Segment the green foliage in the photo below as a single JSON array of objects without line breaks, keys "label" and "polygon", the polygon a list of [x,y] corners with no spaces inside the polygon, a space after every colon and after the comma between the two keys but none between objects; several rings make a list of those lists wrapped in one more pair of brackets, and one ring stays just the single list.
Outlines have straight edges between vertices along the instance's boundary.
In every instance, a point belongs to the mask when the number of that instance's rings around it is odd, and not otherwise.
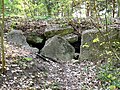
[{"label": "green foliage", "polygon": [[[19,16],[30,17],[34,18],[34,16],[44,16],[55,17],[59,17],[60,15],[70,17],[68,16],[72,16],[73,12],[75,12],[77,10],[82,9],[77,7],[78,5],[81,6],[87,2],[85,1],[89,1],[87,0],[3,0],[5,1],[5,5],[6,9],[5,16],[9,16],[13,15],[11,16],[17,15]],[[96,3],[96,7],[98,11],[98,12],[104,10],[105,8],[105,0],[94,0],[98,3]],[[94,2],[93,0],[89,0],[90,6],[89,8],[91,9],[90,11],[92,12],[90,12],[93,16],[94,10]],[[112,10],[112,2],[108,2],[109,5],[107,5],[111,7],[107,8],[112,12],[113,8]],[[108,16],[109,16],[113,15],[110,13]],[[1,1],[0,3],[0,9],[1,7]],[[119,5],[119,0],[118,1],[118,7]],[[116,1],[115,5],[117,3]]]},{"label": "green foliage", "polygon": [[[67,13],[68,9],[72,9],[71,8],[70,5],[72,0],[56,0],[58,1],[54,0],[38,0],[34,1],[30,0],[12,0],[14,1],[8,0],[4,0],[5,2],[5,7],[6,9],[5,16],[9,16],[13,15],[12,16],[16,15],[28,17],[33,17],[34,19],[34,16],[47,16],[51,17],[52,15],[55,16],[53,15],[58,15],[59,12]],[[1,7],[1,0],[0,2],[0,9]],[[48,14],[51,13],[50,15]],[[68,7],[69,5],[69,8]]]},{"label": "green foliage", "polygon": [[86,43],[81,47],[84,47],[89,48],[90,46],[89,47],[88,43]]},{"label": "green foliage", "polygon": [[108,63],[103,66],[101,66],[101,69],[100,67],[98,77],[101,81],[103,82],[101,82],[104,88],[109,88],[110,90],[114,90],[118,88],[120,89],[120,68],[116,68],[115,66],[111,65],[111,62]]},{"label": "green foliage", "polygon": [[[24,57],[22,58],[21,58],[14,62],[16,63],[22,68],[24,69],[29,68],[33,65],[34,65],[34,62],[31,61],[34,60],[32,58]],[[32,62],[32,63],[31,65],[30,62]]]},{"label": "green foliage", "polygon": [[46,85],[45,83],[44,88],[46,90],[46,89],[55,90],[60,90],[60,86],[59,83],[53,82],[49,82],[51,83]]},{"label": "green foliage", "polygon": [[93,41],[93,43],[99,42],[99,38],[97,36]]},{"label": "green foliage", "polygon": [[[9,0],[4,0],[4,4],[7,5],[9,4]],[[0,0],[0,10],[2,7],[2,0]]]},{"label": "green foliage", "polygon": [[51,89],[54,90],[60,90],[60,87],[58,83],[52,83],[50,86]]},{"label": "green foliage", "polygon": [[[106,34],[104,34],[105,39],[106,38],[108,37],[108,39],[105,41],[100,41],[101,43],[100,42],[100,47],[103,47],[103,51],[100,56],[102,56],[103,57],[105,61],[104,64],[101,65],[99,69],[98,77],[100,80],[102,84],[102,85],[104,88],[106,90],[106,89],[111,90],[115,90],[120,89],[120,68],[118,64],[120,63],[119,58],[120,54],[119,50],[120,52],[120,46],[119,37],[117,37],[119,35],[114,36],[116,37],[109,38],[109,37],[111,37],[112,36],[109,32]],[[93,40],[95,41],[95,42],[99,40],[97,38]]]},{"label": "green foliage", "polygon": [[32,61],[33,59],[32,58],[24,57],[23,60],[26,61]]},{"label": "green foliage", "polygon": [[113,41],[112,43],[112,47],[116,49],[116,51],[118,51],[119,53],[120,49],[120,42],[118,41]]}]

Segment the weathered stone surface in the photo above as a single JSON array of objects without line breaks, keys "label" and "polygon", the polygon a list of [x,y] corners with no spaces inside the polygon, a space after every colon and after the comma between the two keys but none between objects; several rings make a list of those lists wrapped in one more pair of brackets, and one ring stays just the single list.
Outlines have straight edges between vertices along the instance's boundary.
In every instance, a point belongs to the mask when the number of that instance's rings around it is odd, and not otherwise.
[{"label": "weathered stone surface", "polygon": [[77,34],[71,33],[73,34],[68,34],[64,36],[63,37],[75,48],[75,52],[78,53],[80,53],[80,49],[81,41],[81,34]]},{"label": "weathered stone surface", "polygon": [[12,44],[20,47],[24,49],[25,50],[29,51],[33,53],[37,53],[39,50],[36,48],[34,48],[30,47],[26,40],[26,37],[24,36],[22,31],[20,30],[13,30],[7,34],[7,41],[11,43],[9,44]]},{"label": "weathered stone surface", "polygon": [[[42,35],[33,35],[35,34],[31,35],[33,34],[29,34],[25,36],[27,37],[26,38],[29,44],[34,44],[32,43],[37,44],[42,44],[44,41],[46,37]],[[78,38],[81,37],[75,34],[71,33],[72,34],[68,34],[61,37],[64,37],[69,43],[73,43],[78,41]]]},{"label": "weathered stone surface", "polygon": [[64,36],[63,36],[68,42],[73,43],[78,41],[79,36],[75,34],[71,33],[73,34],[68,34]]},{"label": "weathered stone surface", "polygon": [[63,36],[67,34],[69,34],[75,31],[74,30],[72,27],[61,28],[57,27],[53,28],[55,27],[49,27],[51,28],[46,28],[45,33],[45,37],[48,38],[53,37],[51,36],[59,35]]},{"label": "weathered stone surface", "polygon": [[45,37],[42,36],[44,35],[37,35],[36,33],[36,35],[33,33],[26,35],[26,38],[29,43],[34,43],[35,44],[42,43]]},{"label": "weathered stone surface", "polygon": [[[61,28],[57,26],[56,24],[55,24],[54,26],[49,27],[49,26],[45,30],[44,34],[39,34],[32,32],[30,34],[27,34],[25,36],[26,37],[28,42],[30,42],[30,43],[35,43],[35,44],[42,43],[46,37],[47,39],[56,35],[61,35],[61,36],[64,36],[68,34],[71,34],[72,32],[74,32],[73,28],[70,27],[66,27],[66,28]],[[68,39],[69,41],[74,42],[74,40],[76,40],[76,37],[75,38],[70,38],[70,39]],[[56,26],[55,25],[56,25]],[[54,27],[55,26],[55,27]]]},{"label": "weathered stone surface", "polygon": [[7,40],[13,44],[16,45],[20,46],[27,45],[28,45],[27,40],[26,42],[26,37],[24,36],[22,31],[20,30],[13,30],[7,34]]},{"label": "weathered stone surface", "polygon": [[74,57],[75,51],[75,50],[68,42],[68,41],[61,37],[57,35],[47,40],[44,47],[42,48],[41,53],[43,55],[50,58],[57,60],[64,60],[65,61],[70,60]]},{"label": "weathered stone surface", "polygon": [[[104,35],[108,35],[109,40],[112,41],[117,40],[115,39],[120,40],[119,33],[120,31],[118,30],[111,30],[110,28],[108,32],[105,31],[107,30],[102,30],[101,33],[99,31],[99,30],[94,29],[90,29],[90,30],[83,31],[82,34],[81,39],[82,37],[81,41],[80,52],[80,58],[79,56],[80,60],[96,60],[97,58],[101,58],[100,54],[102,54],[104,49],[105,49],[105,45],[104,47],[105,43],[103,42],[108,42],[108,38],[107,40],[106,36],[104,38],[103,36]],[[102,35],[101,34],[102,33],[103,35]]]}]

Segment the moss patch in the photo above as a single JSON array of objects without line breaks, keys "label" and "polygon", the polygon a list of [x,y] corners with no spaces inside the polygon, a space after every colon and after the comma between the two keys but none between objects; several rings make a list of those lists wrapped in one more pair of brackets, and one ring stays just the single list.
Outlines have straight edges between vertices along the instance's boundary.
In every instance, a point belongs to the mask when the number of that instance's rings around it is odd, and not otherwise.
[{"label": "moss patch", "polygon": [[62,28],[64,29],[56,30],[46,31],[45,33],[45,37],[48,38],[49,38],[55,35],[59,35],[63,36],[67,34],[69,34],[75,31],[71,28]]}]

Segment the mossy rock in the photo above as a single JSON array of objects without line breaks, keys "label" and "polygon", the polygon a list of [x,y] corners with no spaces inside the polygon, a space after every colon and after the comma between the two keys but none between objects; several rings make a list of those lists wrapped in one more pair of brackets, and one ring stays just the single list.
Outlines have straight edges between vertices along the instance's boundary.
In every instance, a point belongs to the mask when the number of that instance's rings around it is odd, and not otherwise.
[{"label": "mossy rock", "polygon": [[50,38],[46,41],[44,46],[41,51],[41,55],[51,58],[58,61],[67,61],[72,60],[75,54],[75,50],[73,46],[72,45],[71,46],[69,42],[68,44],[68,41],[62,37],[58,35],[53,36],[55,37]]},{"label": "mossy rock", "polygon": [[34,36],[28,36],[27,39],[27,41],[34,43],[42,43],[43,42],[43,38],[42,37]]},{"label": "mossy rock", "polygon": [[69,27],[70,28],[58,28],[50,30],[47,29],[45,32],[45,37],[48,38],[49,38],[56,35],[65,36],[63,35],[69,34],[74,32],[73,28]]},{"label": "mossy rock", "polygon": [[68,34],[64,36],[63,36],[69,43],[73,43],[78,41],[80,37],[81,36],[71,33],[73,34]]},{"label": "mossy rock", "polygon": [[33,33],[26,35],[27,39],[27,40],[29,43],[33,43],[37,44],[38,43],[42,43],[45,37],[43,36],[45,35],[37,35],[34,33]]},{"label": "mossy rock", "polygon": [[[105,55],[105,50],[107,50],[108,48],[106,49],[107,45],[106,47],[106,43],[109,43],[109,41],[111,42],[118,41],[118,42],[120,41],[120,37],[119,33],[120,31],[118,30],[107,29],[110,30],[106,32],[106,30],[102,30],[100,31],[96,29],[90,29],[88,30],[82,32],[82,33],[80,51],[81,49],[80,54],[80,60],[92,60],[92,61],[104,58],[103,55],[104,53]],[[109,56],[111,54],[109,54],[107,55],[105,56],[107,57],[111,57]],[[101,34],[102,32],[102,36]],[[103,36],[104,34],[104,38]]]}]

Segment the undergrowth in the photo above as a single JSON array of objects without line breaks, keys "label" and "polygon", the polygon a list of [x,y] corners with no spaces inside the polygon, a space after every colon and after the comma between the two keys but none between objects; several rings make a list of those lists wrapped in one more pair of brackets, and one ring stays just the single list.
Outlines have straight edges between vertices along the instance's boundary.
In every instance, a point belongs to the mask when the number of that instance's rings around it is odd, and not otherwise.
[{"label": "undergrowth", "polygon": [[106,90],[106,89],[109,90],[119,90],[120,88],[120,66],[119,68],[115,66],[114,66],[109,62],[105,64],[102,66],[101,64],[101,67],[99,69],[98,78],[100,79],[102,87]]}]

